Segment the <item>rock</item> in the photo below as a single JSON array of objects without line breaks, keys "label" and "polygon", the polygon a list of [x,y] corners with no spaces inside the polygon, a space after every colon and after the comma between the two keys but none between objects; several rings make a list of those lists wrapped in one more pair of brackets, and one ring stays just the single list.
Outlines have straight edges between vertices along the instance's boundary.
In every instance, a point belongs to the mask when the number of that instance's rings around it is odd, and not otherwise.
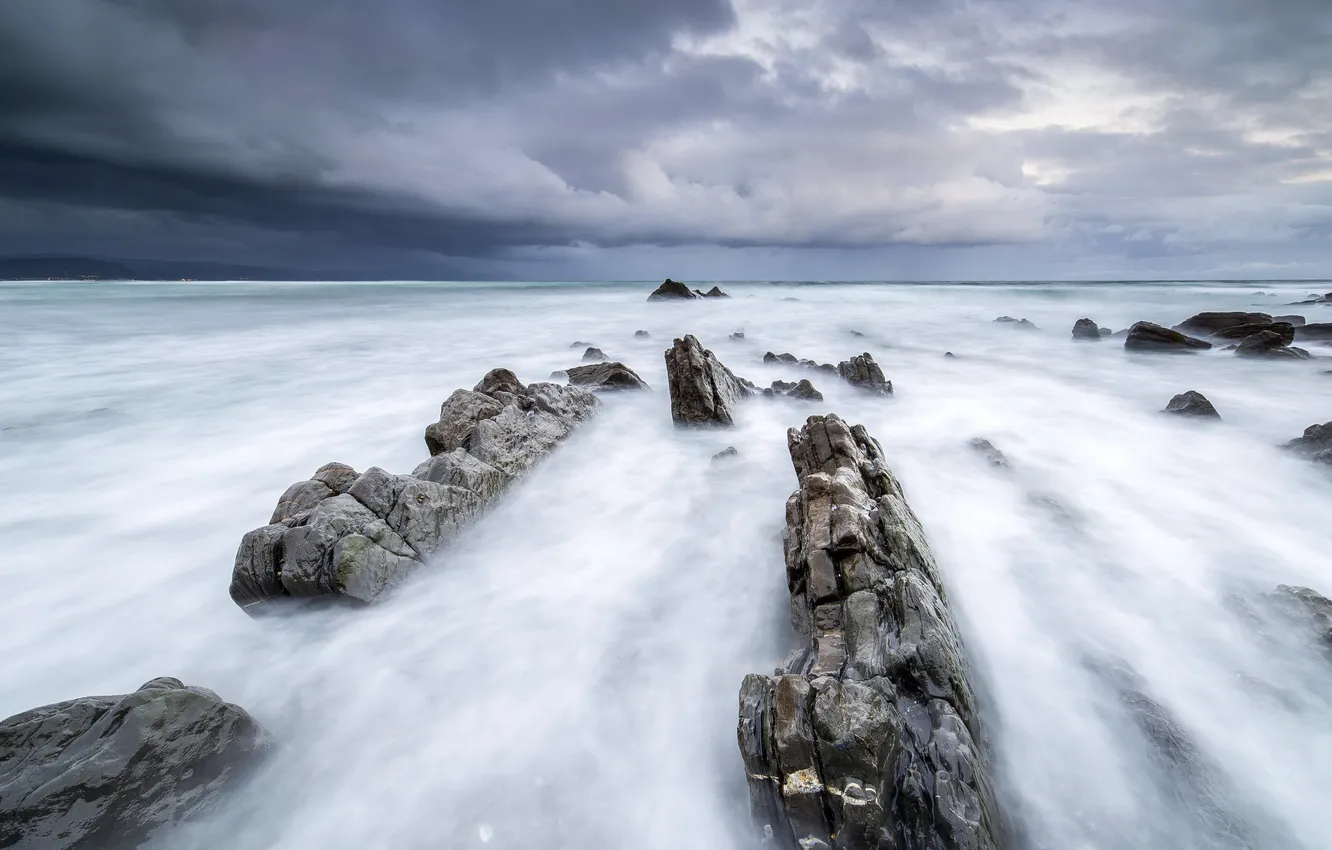
[{"label": "rock", "polygon": [[668,279],[648,296],[648,301],[655,301],[675,299],[690,300],[701,297],[701,295],[690,289],[685,284]]},{"label": "rock", "polygon": [[635,338],[649,338],[650,336],[649,332],[645,330],[638,330],[634,333]]},{"label": "rock", "polygon": [[711,289],[706,292],[702,292],[696,289],[694,292],[702,297],[713,298],[729,298],[730,296],[721,290],[719,286],[714,285]]},{"label": "rock", "polygon": [[876,395],[890,395],[894,392],[891,382],[887,380],[882,370],[867,351],[841,363],[837,367],[839,375],[851,386]]},{"label": "rock", "polygon": [[798,365],[808,369],[835,374],[839,370],[831,364],[820,364],[813,360],[804,358],[799,358],[790,353],[775,354],[771,351],[764,354],[763,363],[770,365],[781,364]]},{"label": "rock", "polygon": [[1302,340],[1332,340],[1332,322],[1321,322],[1319,323],[1307,323],[1294,329],[1295,339]]},{"label": "rock", "polygon": [[1173,397],[1162,412],[1192,417],[1220,419],[1221,418],[1212,403],[1202,394],[1194,390],[1190,390]]},{"label": "rock", "polygon": [[1008,325],[1027,330],[1039,330],[1037,326],[1026,318],[1018,319],[1008,316],[1001,316],[992,321],[997,324]]},{"label": "rock", "polygon": [[1010,468],[1011,464],[1006,456],[989,441],[983,438],[978,437],[970,440],[969,445],[972,449],[984,457],[990,465],[996,468]]},{"label": "rock", "polygon": [[426,429],[426,442],[432,457],[409,475],[395,475],[374,467],[351,480],[354,470],[339,464],[322,467],[311,480],[287,489],[269,524],[244,535],[235,561],[229,595],[250,615],[259,615],[284,602],[318,599],[371,605],[396,588],[475,521],[510,486],[595,412],[600,402],[584,388],[541,383],[524,386],[510,370],[495,369],[472,390],[457,390],[441,407],[441,420]]},{"label": "rock", "polygon": [[0,721],[0,846],[52,850],[130,850],[166,833],[170,827],[210,810],[223,795],[246,780],[275,744],[269,733],[242,708],[227,703],[209,689],[186,686],[175,678],[158,678],[127,695],[85,697],[36,708]]},{"label": "rock", "polygon": [[1306,359],[1310,357],[1308,352],[1299,348],[1289,347],[1285,336],[1269,329],[1247,336],[1235,349],[1235,354],[1240,357]]},{"label": "rock", "polygon": [[1282,345],[1288,345],[1294,341],[1295,335],[1295,328],[1292,324],[1283,322],[1264,323],[1239,325],[1224,329],[1214,334],[1217,338],[1242,340],[1259,333],[1269,331],[1277,334],[1282,340]]},{"label": "rock", "polygon": [[1103,337],[1113,336],[1113,332],[1110,328],[1102,327],[1098,329],[1099,335]]},{"label": "rock", "polygon": [[1129,330],[1125,338],[1125,346],[1126,350],[1165,352],[1178,352],[1211,349],[1210,343],[1188,336],[1183,333],[1149,322],[1137,322]]},{"label": "rock", "polygon": [[635,372],[620,362],[605,362],[596,364],[573,367],[566,371],[570,384],[594,391],[645,390],[650,388]]},{"label": "rock", "polygon": [[785,297],[779,300],[783,302],[797,302],[801,300],[799,298],[793,297]]},{"label": "rock", "polygon": [[1273,316],[1263,313],[1229,312],[1204,312],[1195,315],[1175,326],[1174,329],[1186,334],[1213,335],[1232,327],[1251,324],[1270,324]]},{"label": "rock", "polygon": [[994,850],[1008,846],[1008,829],[995,795],[989,756],[963,647],[923,530],[885,461],[880,447],[860,426],[850,427],[834,415],[811,417],[802,429],[788,431],[788,443],[800,486],[787,502],[784,548],[793,625],[802,642],[774,676],[748,675],[740,688],[738,739],[746,769],[754,826],[778,848],[894,848]]},{"label": "rock", "polygon": [[729,339],[737,341],[745,339],[745,333],[742,331],[737,331],[730,334]]},{"label": "rock", "polygon": [[1075,323],[1072,330],[1072,336],[1074,340],[1091,341],[1100,341],[1102,335],[1099,326],[1092,320],[1088,318],[1078,319]]},{"label": "rock", "polygon": [[673,347],[665,352],[672,416],[676,425],[713,425],[727,427],[733,426],[733,409],[741,399],[754,393],[753,385],[737,377],[718,360],[712,352],[704,348],[693,335],[673,340]]},{"label": "rock", "polygon": [[608,360],[607,356],[600,349],[593,347],[588,347],[584,353],[582,359],[584,363],[597,362],[603,362]]},{"label": "rock", "polygon": [[848,331],[851,336],[859,338],[864,338],[865,334],[856,330]]},{"label": "rock", "polygon": [[594,345],[594,343],[586,341],[575,341],[569,346],[571,349],[584,348],[589,347]]},{"label": "rock", "polygon": [[711,461],[713,463],[723,462],[739,456],[739,453],[735,446],[729,446],[728,447],[712,456]]},{"label": "rock", "polygon": [[1284,448],[1291,450],[1320,463],[1332,464],[1332,420],[1320,425],[1316,424],[1307,427],[1302,436],[1285,444]]},{"label": "rock", "polygon": [[1296,327],[1302,326],[1307,323],[1305,317],[1300,315],[1284,315],[1273,317],[1273,322],[1284,322]]},{"label": "rock", "polygon": [[951,351],[947,351],[943,354],[945,358],[955,358],[955,356]]},{"label": "rock", "polygon": [[800,360],[794,355],[789,353],[777,354],[770,351],[765,353],[763,360],[765,364],[785,363],[792,364],[796,363]]},{"label": "rock", "polygon": [[762,391],[765,396],[782,396],[796,400],[823,401],[824,397],[812,384],[808,379],[803,379],[797,382],[774,381],[769,388]]},{"label": "rock", "polygon": [[1267,611],[1276,616],[1308,641],[1309,647],[1327,660],[1332,661],[1332,601],[1309,588],[1279,585],[1274,593],[1268,594],[1264,600]]}]

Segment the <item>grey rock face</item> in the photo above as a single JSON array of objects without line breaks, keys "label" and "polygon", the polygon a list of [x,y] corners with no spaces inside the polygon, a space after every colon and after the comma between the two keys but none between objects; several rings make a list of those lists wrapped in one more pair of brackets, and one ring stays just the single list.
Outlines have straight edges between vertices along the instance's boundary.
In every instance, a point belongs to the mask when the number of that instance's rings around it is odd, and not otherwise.
[{"label": "grey rock face", "polygon": [[650,334],[647,330],[639,330],[635,331],[634,338],[649,338]]},{"label": "grey rock face", "polygon": [[696,289],[695,292],[703,297],[714,298],[726,298],[730,297],[728,294],[721,290],[719,286],[714,285],[713,287],[706,292],[700,292]]},{"label": "grey rock face", "polygon": [[201,687],[187,687],[175,678],[158,678],[127,695],[86,697],[33,709],[0,722],[0,846],[22,850],[130,850],[175,825],[207,810],[229,789],[244,779],[274,745],[271,736],[245,711]]},{"label": "grey rock face", "polygon": [[1210,343],[1188,336],[1183,333],[1149,322],[1137,322],[1129,330],[1125,338],[1125,348],[1129,350],[1159,352],[1183,352],[1208,349],[1212,347]]},{"label": "grey rock face", "polygon": [[831,364],[820,364],[813,360],[805,358],[800,358],[790,353],[777,354],[773,352],[766,352],[763,359],[764,363],[768,365],[797,365],[809,369],[832,374],[837,374],[837,367]]},{"label": "grey rock face", "polygon": [[668,279],[648,296],[648,301],[656,301],[676,299],[689,300],[701,297],[701,295],[690,289],[685,284]]},{"label": "grey rock face", "polygon": [[1241,325],[1262,324],[1270,324],[1273,320],[1271,315],[1264,313],[1230,312],[1204,312],[1195,315],[1175,326],[1175,330],[1188,334],[1205,335],[1215,335],[1224,330]]},{"label": "grey rock face", "polygon": [[745,339],[745,333],[742,331],[733,332],[729,335],[729,339],[733,341],[741,341]]},{"label": "grey rock face", "polygon": [[1295,338],[1301,340],[1332,340],[1332,322],[1320,322],[1318,323],[1307,323],[1295,329]]},{"label": "grey rock face", "polygon": [[797,400],[814,401],[823,401],[824,397],[807,378],[796,382],[774,381],[770,387],[763,390],[763,394],[770,397],[779,396]]},{"label": "grey rock face", "polygon": [[1099,326],[1092,320],[1088,318],[1078,319],[1075,323],[1072,330],[1072,337],[1075,340],[1086,341],[1100,341],[1102,335]]},{"label": "grey rock face", "polygon": [[869,353],[865,352],[839,364],[837,368],[840,375],[851,386],[876,395],[891,395],[893,391],[891,382],[887,380],[882,370]]},{"label": "grey rock face", "polygon": [[607,362],[590,365],[578,366],[565,371],[571,385],[577,386],[593,391],[645,390],[650,388],[632,369],[619,362]]},{"label": "grey rock face", "polygon": [[1184,416],[1217,419],[1221,418],[1212,403],[1203,395],[1196,391],[1190,390],[1175,396],[1171,399],[1163,412]]},{"label": "grey rock face", "polygon": [[991,785],[989,760],[961,643],[924,532],[886,464],[879,446],[860,426],[848,427],[839,417],[812,416],[803,428],[787,432],[790,451],[801,485],[787,502],[786,561],[793,625],[805,641],[774,676],[748,675],[740,688],[738,738],[748,777],[752,814],[757,828],[782,848],[838,848],[842,850],[989,850],[1008,847],[1007,831]]},{"label": "grey rock face", "polygon": [[1238,325],[1220,330],[1214,335],[1219,338],[1243,340],[1250,336],[1261,332],[1270,331],[1275,333],[1284,340],[1283,344],[1288,345],[1295,340],[1295,327],[1292,323],[1273,321],[1275,322]]},{"label": "grey rock face", "polygon": [[976,452],[986,459],[990,466],[1001,469],[1006,469],[1011,467],[1010,461],[1004,453],[996,447],[987,439],[977,437],[969,440],[969,446]]},{"label": "grey rock face", "polygon": [[473,390],[458,390],[441,406],[441,420],[426,429],[426,442],[432,457],[408,475],[396,475],[374,467],[359,475],[344,465],[323,466],[311,480],[287,488],[269,524],[245,534],[237,553],[230,588],[231,598],[249,614],[260,614],[281,601],[321,599],[356,604],[373,604],[402,583],[470,525],[519,478],[595,412],[600,402],[584,388],[541,383],[524,386],[510,370],[494,369]]},{"label": "grey rock face", "polygon": [[738,401],[756,392],[752,384],[737,377],[692,335],[673,340],[673,347],[665,352],[673,421],[678,425],[710,425],[728,427],[734,425],[733,410]]},{"label": "grey rock face", "polygon": [[1025,330],[1039,330],[1037,326],[1026,318],[1019,319],[1009,316],[1001,316],[992,321],[996,324],[1007,325]]},{"label": "grey rock face", "polygon": [[607,356],[600,349],[593,347],[588,347],[585,351],[582,360],[586,363],[604,362],[608,360]]},{"label": "grey rock face", "polygon": [[1287,443],[1285,447],[1317,462],[1332,464],[1332,421],[1326,423],[1312,425],[1307,428],[1301,437]]}]

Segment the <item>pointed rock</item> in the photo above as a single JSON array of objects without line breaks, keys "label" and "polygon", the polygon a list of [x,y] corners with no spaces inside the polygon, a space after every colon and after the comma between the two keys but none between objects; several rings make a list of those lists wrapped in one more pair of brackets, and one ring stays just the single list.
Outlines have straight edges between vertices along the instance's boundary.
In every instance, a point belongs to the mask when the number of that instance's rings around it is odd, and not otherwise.
[{"label": "pointed rock", "polygon": [[692,334],[673,340],[673,347],[665,352],[673,421],[678,425],[711,425],[729,427],[734,424],[733,411],[739,401],[755,392],[753,384],[737,377],[719,361],[711,351],[704,348]]}]

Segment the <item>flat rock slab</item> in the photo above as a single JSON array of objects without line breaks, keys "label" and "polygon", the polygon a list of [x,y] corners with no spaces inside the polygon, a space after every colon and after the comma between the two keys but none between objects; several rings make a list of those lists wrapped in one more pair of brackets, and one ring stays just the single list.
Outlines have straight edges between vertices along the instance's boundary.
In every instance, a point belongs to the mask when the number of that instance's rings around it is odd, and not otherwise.
[{"label": "flat rock slab", "polygon": [[[426,429],[425,438],[431,457],[408,475],[395,475],[375,466],[361,474],[342,464],[323,466],[310,481],[294,484],[284,494],[268,525],[252,530],[243,537],[234,564],[229,594],[250,615],[265,613],[276,604],[305,599],[373,605],[406,580],[473,523],[512,485],[597,411],[600,401],[585,388],[542,383],[523,385],[510,370],[496,369],[487,374],[473,390],[458,390],[442,404],[440,420]],[[577,368],[602,369],[605,363]]]},{"label": "flat rock slab", "polygon": [[994,793],[990,764],[963,649],[925,534],[884,460],[881,448],[860,426],[850,427],[834,415],[810,417],[805,427],[788,431],[788,443],[800,486],[787,502],[785,544],[786,574],[794,627],[803,642],[774,676],[748,675],[741,686],[738,737],[748,776],[752,814],[756,827],[780,848],[872,850],[995,850],[1008,847],[1007,830]]},{"label": "flat rock slab", "polygon": [[605,362],[588,365],[573,367],[564,371],[570,384],[592,391],[650,390],[650,386],[630,368],[619,362]]},{"label": "flat rock slab", "polygon": [[130,850],[165,830],[207,810],[230,788],[245,779],[274,745],[272,737],[244,709],[226,702],[206,688],[188,687],[176,678],[158,678],[127,695],[85,697],[33,709],[0,722],[0,847],[32,850]]}]

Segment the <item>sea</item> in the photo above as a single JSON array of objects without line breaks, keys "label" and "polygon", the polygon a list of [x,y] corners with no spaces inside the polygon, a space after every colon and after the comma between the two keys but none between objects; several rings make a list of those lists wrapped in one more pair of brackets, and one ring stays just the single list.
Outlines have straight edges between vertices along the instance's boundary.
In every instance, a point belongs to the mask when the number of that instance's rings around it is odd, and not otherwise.
[{"label": "sea", "polygon": [[[125,693],[160,675],[207,687],[251,712],[281,743],[258,777],[164,847],[315,850],[530,848],[549,850],[737,850],[756,846],[736,737],[737,689],[747,672],[771,673],[793,645],[782,553],[785,501],[796,486],[785,436],[813,413],[835,412],[877,438],[929,536],[975,672],[1002,793],[1033,847],[1067,850],[1332,847],[1332,665],[1312,651],[1276,652],[1232,601],[1292,584],[1332,595],[1332,474],[1280,448],[1312,424],[1332,420],[1332,348],[1309,344],[1313,361],[1247,361],[1219,348],[1179,357],[1126,352],[1120,337],[1075,345],[1069,329],[1084,316],[1116,332],[1141,319],[1172,325],[1202,310],[1260,311],[1332,322],[1332,306],[1286,305],[1332,289],[1332,282],[1156,283],[724,283],[729,299],[648,303],[653,283],[41,283],[0,284],[0,718],[78,695]],[[282,490],[331,461],[406,473],[428,456],[422,433],[449,394],[504,366],[529,383],[579,363],[588,344],[639,372],[652,390],[604,397],[604,408],[433,564],[381,606],[251,620],[226,592],[240,536],[266,522]],[[732,431],[673,428],[663,352],[681,335],[694,334],[736,373],[761,384],[810,376],[825,401],[747,400]],[[1143,693],[1173,717],[1206,784],[1243,803],[1250,836],[1225,843],[1192,811],[1187,769],[1165,784],[1147,780],[1158,757],[1085,664],[1089,656],[1114,657],[1137,672]],[[833,376],[763,362],[768,351],[833,363],[870,351],[894,385],[892,398],[862,396]],[[1160,412],[1184,390],[1202,391],[1223,418],[1203,423]],[[994,469],[968,443],[980,436],[1005,453],[1011,468]],[[1029,319],[1035,330],[992,321],[1001,315]],[[728,445],[739,451],[731,463],[711,462]]]}]

